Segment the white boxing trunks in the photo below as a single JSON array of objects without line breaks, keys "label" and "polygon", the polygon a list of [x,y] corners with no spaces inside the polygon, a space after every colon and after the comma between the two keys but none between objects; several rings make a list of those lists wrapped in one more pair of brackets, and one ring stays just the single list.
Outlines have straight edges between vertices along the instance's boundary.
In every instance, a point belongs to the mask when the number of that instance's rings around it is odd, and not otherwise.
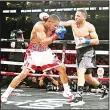
[{"label": "white boxing trunks", "polygon": [[41,46],[31,43],[30,43],[29,47],[26,51],[25,59],[24,61],[24,65],[23,65],[24,67],[29,69],[33,72],[36,72],[34,71],[38,68],[36,67],[39,66],[41,67],[43,71],[46,71],[56,67],[60,65],[61,63],[61,61],[54,55],[56,54],[53,54],[51,49],[49,47],[45,47]]}]

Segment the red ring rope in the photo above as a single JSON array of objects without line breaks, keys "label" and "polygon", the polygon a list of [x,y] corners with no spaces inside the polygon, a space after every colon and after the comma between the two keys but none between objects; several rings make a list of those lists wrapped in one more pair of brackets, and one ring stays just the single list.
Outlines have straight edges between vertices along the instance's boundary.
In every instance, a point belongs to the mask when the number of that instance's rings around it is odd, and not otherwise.
[{"label": "red ring rope", "polygon": [[[32,76],[36,77],[37,76],[50,77],[59,77],[59,75],[50,75],[46,74],[48,75],[43,74],[39,74],[35,73],[34,74],[30,73],[26,76]],[[11,72],[0,71],[0,74],[3,75],[17,75],[21,73]],[[98,78],[99,81],[106,81],[106,82],[110,80],[109,78]],[[77,79],[77,76],[68,76],[68,77],[73,79]]]}]

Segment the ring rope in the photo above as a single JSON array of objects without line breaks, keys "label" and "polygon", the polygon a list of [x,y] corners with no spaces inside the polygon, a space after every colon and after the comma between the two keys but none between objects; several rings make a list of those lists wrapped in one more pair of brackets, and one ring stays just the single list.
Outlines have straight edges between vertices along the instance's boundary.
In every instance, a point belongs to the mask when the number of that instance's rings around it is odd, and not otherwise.
[{"label": "ring rope", "polygon": [[[65,52],[66,54],[66,43],[63,44],[63,49],[61,50],[62,52],[62,63],[64,63],[65,59],[65,54],[66,56]],[[56,53],[55,51],[54,53]],[[52,51],[53,53],[53,50]]]},{"label": "ring rope", "polygon": [[[10,42],[14,41],[15,42],[30,42],[30,39],[19,40],[17,39],[1,39],[1,41],[5,41]],[[55,40],[57,41],[53,41],[53,43],[64,43],[64,42],[68,44],[75,44],[75,41],[73,40]],[[102,44],[109,44],[109,40],[99,40],[99,43]]]},{"label": "ring rope", "polygon": [[[75,44],[75,41],[73,40],[58,40],[53,42],[54,43],[63,43],[63,50],[52,50],[52,52],[57,53],[62,53],[62,62],[64,62],[65,57],[65,53],[75,53],[76,55],[76,50],[66,50],[66,44]],[[25,49],[13,49],[1,48],[1,51],[4,52],[24,52],[27,50]],[[1,64],[5,64],[16,65],[23,65],[23,62],[19,62],[5,61],[1,61]],[[29,39],[20,40],[14,39],[1,39],[1,41],[6,41],[13,42],[11,41],[20,42],[28,42],[31,40]],[[29,73],[28,76],[39,76],[54,77],[59,77],[59,75],[50,75],[36,74]],[[20,73],[10,72],[5,72],[2,71],[0,72],[3,76],[4,74],[7,75],[17,75]],[[96,54],[100,54],[107,55],[109,54],[108,51],[96,51]],[[100,44],[109,44],[109,41],[107,40],[100,40]],[[76,67],[76,64],[65,64],[66,67]],[[107,67],[108,69],[109,65],[96,65],[99,67]],[[98,78],[98,80],[103,80],[108,81],[106,80],[110,81],[109,80],[108,78]],[[67,77],[77,79],[77,76],[69,76]]]},{"label": "ring rope", "polygon": [[[26,49],[13,49],[1,48],[1,52],[26,52]],[[51,50],[53,51],[51,52],[58,53],[62,53],[62,51],[64,52],[65,51],[65,53],[69,53],[76,54],[76,50],[65,50],[66,49],[65,46],[63,50]],[[95,50],[96,54],[107,55],[109,55],[109,51],[103,51]]]},{"label": "ring rope", "polygon": [[[1,61],[1,65],[2,64],[15,65],[23,65],[24,63],[25,62],[21,62],[9,61]],[[76,64],[65,64],[66,67],[77,67]],[[97,65],[97,67],[103,67],[108,68],[110,66],[108,65]]]},{"label": "ring rope", "polygon": [[[48,75],[44,74],[33,73],[35,74],[30,73],[26,76],[31,76],[38,77],[36,76],[43,77],[41,76],[46,77],[54,77],[59,78],[61,76],[57,75],[49,75],[47,74]],[[20,73],[13,72],[9,72],[1,71],[0,74],[3,75],[19,75]],[[100,78],[94,77],[96,78],[101,81],[101,80],[105,81],[109,81],[110,79],[108,78]],[[76,76],[68,76],[68,78],[77,80],[79,78]]]}]

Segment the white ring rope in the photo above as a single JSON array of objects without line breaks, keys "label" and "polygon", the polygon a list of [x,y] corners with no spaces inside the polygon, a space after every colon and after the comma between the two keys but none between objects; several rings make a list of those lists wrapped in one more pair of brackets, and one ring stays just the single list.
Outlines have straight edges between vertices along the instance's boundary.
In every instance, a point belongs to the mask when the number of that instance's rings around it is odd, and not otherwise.
[{"label": "white ring rope", "polygon": [[[20,42],[30,42],[30,39],[16,40],[18,39],[1,39],[1,41],[8,42],[13,42],[11,41]],[[75,41],[73,40],[55,40],[57,41],[53,41],[53,43],[64,43],[64,42],[68,44],[75,44]],[[100,40],[100,42],[99,40],[100,44],[109,44],[109,40]]]},{"label": "white ring rope", "polygon": [[[23,65],[23,62],[19,62],[11,61],[1,61],[1,65],[2,64],[15,65]],[[66,67],[77,67],[76,64],[65,64]],[[101,67],[108,68],[110,66],[108,65],[97,65],[97,67]]]},{"label": "white ring rope", "polygon": [[[67,53],[76,54],[76,50],[66,50],[66,44],[74,44],[76,43],[72,40],[58,40],[53,42],[54,43],[63,43],[63,49],[61,50],[52,50],[53,53],[62,53],[62,62],[64,62],[65,57],[65,53]],[[1,48],[1,52],[22,52],[22,53],[26,52],[26,49],[13,49]],[[7,61],[1,61],[1,64],[16,65],[20,65],[20,66],[24,64],[24,62]],[[59,77],[59,75],[49,75],[39,74],[35,74],[29,73],[28,76],[37,76],[52,77]],[[96,54],[99,55],[109,55],[109,53],[110,52],[106,51],[95,50]],[[0,74],[3,75],[17,75],[20,73],[12,72],[7,72],[1,71]],[[1,41],[11,41],[24,42],[27,40],[26,39],[24,40],[18,41],[15,39],[1,39]],[[76,64],[65,64],[66,67],[77,67]],[[101,40],[100,43],[103,44],[108,44],[108,40]],[[108,65],[97,65],[97,67],[103,67],[107,68],[110,66]],[[98,80],[105,80],[109,81],[109,78],[98,78]],[[70,78],[77,79],[77,76],[67,76]],[[30,40],[28,39],[27,39],[28,42]]]},{"label": "white ring rope", "polygon": [[[52,50],[53,53],[62,53],[62,62],[64,62],[65,57],[65,53],[67,53],[76,54],[76,50],[66,50],[66,44],[74,44],[75,43],[74,40],[58,40],[53,42],[54,43],[63,43],[63,49],[61,50]],[[1,52],[22,52],[22,53],[26,52],[26,49],[13,49],[1,48]],[[18,65],[23,65],[23,62],[8,61],[1,61],[1,64]],[[99,55],[109,55],[109,51],[105,51],[95,50],[96,54]],[[17,41],[16,39],[1,39],[1,41],[12,41],[23,42],[27,39],[21,41]],[[76,64],[65,64],[66,67],[76,67]],[[108,65],[97,65],[97,67],[103,67],[107,68],[110,66]],[[99,41],[105,43],[103,44],[108,44],[108,40],[101,40]],[[29,40],[29,39],[26,40],[30,41]]]},{"label": "white ring rope", "polygon": [[[1,52],[23,52],[23,53],[27,50],[25,49],[13,49],[1,48]],[[107,55],[109,55],[109,51],[103,51],[95,50],[96,54]],[[75,53],[76,55],[76,50],[65,50],[65,53],[70,53],[74,54]],[[52,50],[52,52],[57,53],[62,53],[63,50]]]}]

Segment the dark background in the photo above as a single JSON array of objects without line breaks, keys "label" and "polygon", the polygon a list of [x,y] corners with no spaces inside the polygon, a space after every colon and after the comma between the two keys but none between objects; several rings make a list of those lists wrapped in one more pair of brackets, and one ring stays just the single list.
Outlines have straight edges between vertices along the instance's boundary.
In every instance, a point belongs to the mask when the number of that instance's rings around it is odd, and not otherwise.
[{"label": "dark background", "polygon": [[[1,7],[0,5],[1,11],[2,12],[4,11],[2,10],[16,10],[16,13],[6,13],[1,13],[1,38],[10,38],[10,32],[14,29],[19,29],[19,28],[23,30],[24,32],[25,39],[29,39],[30,37],[30,33],[34,24],[41,19],[39,19],[39,13],[41,12],[35,12],[21,13],[21,10],[42,9],[40,10],[44,11],[44,9],[48,9],[47,12],[47,13],[51,14],[52,13],[58,14],[60,16],[61,20],[67,20],[74,19],[74,15],[76,11],[75,8],[92,7],[96,7],[96,10],[87,10],[88,14],[88,18],[87,20],[93,24],[96,28],[97,33],[98,33],[100,41],[101,40],[108,40],[109,38],[109,10],[100,10],[99,6],[100,7],[109,7],[109,1],[81,1],[83,2],[77,1],[78,2],[70,1],[60,1],[62,2],[56,1],[34,1],[32,2],[22,1],[16,2],[18,1],[1,1]],[[65,40],[68,39],[68,40],[73,39],[71,29],[69,26],[67,29],[68,30],[65,36]],[[58,8],[74,8],[73,10],[69,11],[54,11],[50,12],[49,9],[56,9]]]},{"label": "dark background", "polygon": [[[21,13],[21,10],[32,10],[37,9],[35,10],[41,9],[41,11],[44,11],[46,8],[48,14],[52,14],[54,13],[58,15],[61,19],[62,20],[69,20],[74,19],[74,15],[76,11],[77,8],[81,8],[85,7],[91,9],[86,11],[88,12],[88,19],[86,20],[90,22],[95,26],[96,30],[96,31],[99,37],[99,40],[109,40],[109,1],[81,1],[83,2],[77,1],[53,1],[29,1],[18,1],[20,2],[14,1],[1,1],[0,4],[0,11],[1,15],[0,16],[1,38],[10,39],[10,34],[12,30],[20,29],[24,31],[24,33],[23,34],[25,39],[29,39],[30,38],[30,34],[34,24],[41,19],[39,19],[39,13],[41,12],[35,12]],[[109,65],[109,55],[97,55],[97,65]],[[76,64],[76,55],[74,54],[66,54],[65,59],[65,63],[68,64]],[[65,36],[64,40],[74,40],[71,29],[71,27],[68,27]],[[104,50],[108,51],[109,49],[109,44],[99,44],[99,45],[94,47],[96,51],[97,50]],[[51,46],[52,50],[62,50],[63,45],[59,44],[54,44],[54,42]],[[9,53],[7,52],[2,52],[1,56],[1,60],[9,60]],[[73,72],[75,75],[76,69],[77,68],[67,68],[67,71],[68,75],[73,75]],[[10,48],[10,42],[2,42],[1,44],[1,48]],[[75,50],[75,46],[73,44],[69,45],[71,44],[67,45],[67,50]],[[73,8],[72,10],[68,11],[58,11],[57,9],[59,8]],[[104,68],[105,71],[104,76],[105,77],[109,77],[109,68]],[[16,13],[3,13],[3,10],[16,10]],[[7,65],[1,65],[1,71],[7,71]],[[60,60],[62,59],[62,54],[58,53],[57,55]],[[104,8],[102,7],[106,7],[108,8],[107,10],[103,10]],[[95,70],[94,76],[98,75],[96,73],[97,71]],[[97,9],[95,10],[91,10],[92,7],[95,8]],[[50,9],[56,9],[56,11],[55,10],[51,12]],[[9,81],[8,80],[7,85],[11,80],[10,78]],[[2,81],[7,81],[4,77],[4,80]],[[1,84],[4,85],[4,83]]]}]

